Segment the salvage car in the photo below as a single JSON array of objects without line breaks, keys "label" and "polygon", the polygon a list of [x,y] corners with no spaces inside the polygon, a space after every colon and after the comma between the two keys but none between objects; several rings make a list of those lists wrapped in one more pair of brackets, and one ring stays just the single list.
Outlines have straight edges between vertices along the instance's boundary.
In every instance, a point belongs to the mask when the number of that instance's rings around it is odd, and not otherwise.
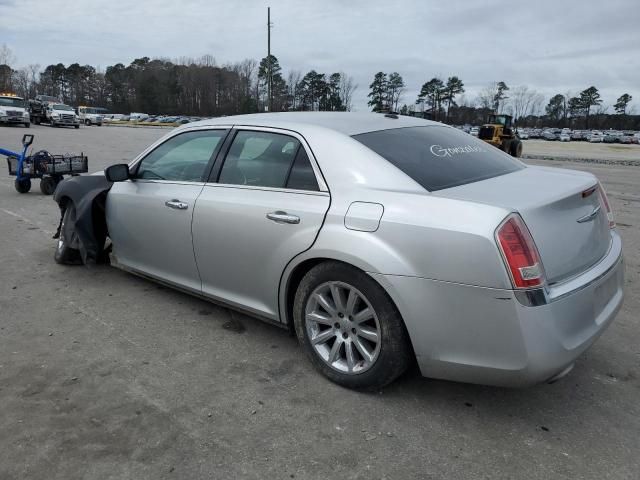
[{"label": "salvage car", "polygon": [[311,363],[330,380],[354,389],[378,389],[394,380],[416,360],[423,376],[491,385],[524,386],[557,379],[568,373],[576,360],[609,326],[623,302],[623,250],[606,194],[595,176],[584,172],[528,165],[457,129],[426,120],[391,114],[310,112],[261,114],[210,119],[178,127],[126,164],[111,165],[103,174],[75,177],[61,182],[54,196],[63,214],[54,258],[61,263],[92,263],[104,255],[107,236],[111,243],[112,265],[294,330]]}]

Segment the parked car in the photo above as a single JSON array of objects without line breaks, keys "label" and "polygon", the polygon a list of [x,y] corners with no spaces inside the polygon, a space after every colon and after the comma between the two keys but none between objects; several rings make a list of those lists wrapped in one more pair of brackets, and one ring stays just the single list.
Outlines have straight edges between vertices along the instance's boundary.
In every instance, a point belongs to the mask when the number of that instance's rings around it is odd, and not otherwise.
[{"label": "parked car", "polygon": [[542,135],[542,138],[549,141],[554,141],[559,139],[559,132],[557,132],[553,130],[545,130]]},{"label": "parked car", "polygon": [[603,141],[603,136],[601,132],[596,131],[592,131],[589,137],[589,142],[592,143],[602,143]]},{"label": "parked car", "polygon": [[[452,127],[412,117],[366,113],[309,112],[247,115],[212,119],[175,128],[128,164],[111,165],[103,176],[78,176],[59,184],[55,197],[64,212],[56,260],[77,260],[105,240],[92,229],[75,229],[75,225],[105,225],[113,245],[111,264],[292,328],[313,365],[331,380],[350,388],[378,389],[399,376],[416,359],[424,376],[495,385],[522,386],[562,377],[611,322],[623,302],[622,246],[604,190],[591,173],[527,165]],[[106,198],[106,208],[76,208],[77,201],[86,204]]]},{"label": "parked car", "polygon": [[632,144],[633,142],[633,137],[630,135],[623,135],[619,137],[619,142],[622,144]]},{"label": "parked car", "polygon": [[621,132],[609,131],[604,133],[603,140],[604,143],[617,143],[621,140],[620,139]]},{"label": "parked car", "polygon": [[518,131],[518,137],[523,140],[528,139],[529,139],[529,133],[525,130],[522,130]]},{"label": "parked car", "polygon": [[471,128],[469,133],[473,136],[476,137],[478,136],[479,132],[479,127],[475,126]]},{"label": "parked car", "polygon": [[571,136],[570,134],[566,132],[562,132],[559,136],[559,140],[562,142],[570,142],[571,140]]},{"label": "parked car", "polygon": [[580,141],[585,139],[583,135],[583,132],[576,130],[575,130],[571,133],[570,138],[570,140],[573,141]]}]

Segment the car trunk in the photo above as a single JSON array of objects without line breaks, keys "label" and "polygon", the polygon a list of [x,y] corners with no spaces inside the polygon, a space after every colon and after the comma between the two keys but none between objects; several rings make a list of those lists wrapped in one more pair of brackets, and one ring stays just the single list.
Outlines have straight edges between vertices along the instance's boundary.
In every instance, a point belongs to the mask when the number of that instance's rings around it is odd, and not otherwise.
[{"label": "car trunk", "polygon": [[[531,166],[515,172],[485,180],[434,192],[438,196],[468,200],[507,208],[519,213],[529,228],[540,254],[548,283],[557,283],[583,272],[596,263],[607,253],[611,239],[607,215],[604,205],[600,205],[601,200],[597,189],[591,188],[597,185],[596,178],[586,173],[546,167]],[[599,213],[587,220],[597,207],[601,207]],[[584,193],[593,190],[591,194]]]}]

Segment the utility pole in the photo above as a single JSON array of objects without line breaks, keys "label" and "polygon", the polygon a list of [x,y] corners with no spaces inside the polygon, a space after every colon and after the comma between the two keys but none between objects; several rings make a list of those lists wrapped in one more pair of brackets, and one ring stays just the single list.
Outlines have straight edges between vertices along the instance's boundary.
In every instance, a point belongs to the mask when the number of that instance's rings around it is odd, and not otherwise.
[{"label": "utility pole", "polygon": [[268,44],[267,67],[267,73],[268,103],[267,101],[268,106],[267,108],[270,113],[273,107],[272,103],[272,67],[271,63],[270,42],[270,34],[272,26],[270,19],[270,7],[268,7],[267,29],[268,31]]}]

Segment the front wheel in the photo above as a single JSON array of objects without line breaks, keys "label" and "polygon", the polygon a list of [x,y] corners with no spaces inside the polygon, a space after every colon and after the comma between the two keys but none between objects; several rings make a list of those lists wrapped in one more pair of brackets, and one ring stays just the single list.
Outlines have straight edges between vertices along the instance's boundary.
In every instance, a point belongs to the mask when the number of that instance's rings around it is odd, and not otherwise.
[{"label": "front wheel", "polygon": [[382,287],[368,275],[350,266],[337,262],[325,262],[311,269],[303,278],[296,292],[294,303],[294,320],[297,336],[314,366],[330,380],[345,387],[364,390],[379,389],[393,381],[405,371],[413,356],[408,336],[399,312]]},{"label": "front wheel", "polygon": [[512,156],[518,158],[522,156],[523,147],[522,142],[518,140],[514,140],[511,145],[511,152],[510,152]]},{"label": "front wheel", "polygon": [[79,239],[75,228],[76,218],[76,209],[74,203],[69,203],[64,212],[57,245],[54,257],[55,263],[64,264],[82,264],[79,248]]},{"label": "front wheel", "polygon": [[14,183],[14,186],[17,192],[23,194],[23,193],[27,193],[30,191],[31,187],[31,182],[29,178],[18,180],[17,178]]},{"label": "front wheel", "polygon": [[30,123],[26,122],[28,123],[24,123],[25,128],[30,128]]}]

